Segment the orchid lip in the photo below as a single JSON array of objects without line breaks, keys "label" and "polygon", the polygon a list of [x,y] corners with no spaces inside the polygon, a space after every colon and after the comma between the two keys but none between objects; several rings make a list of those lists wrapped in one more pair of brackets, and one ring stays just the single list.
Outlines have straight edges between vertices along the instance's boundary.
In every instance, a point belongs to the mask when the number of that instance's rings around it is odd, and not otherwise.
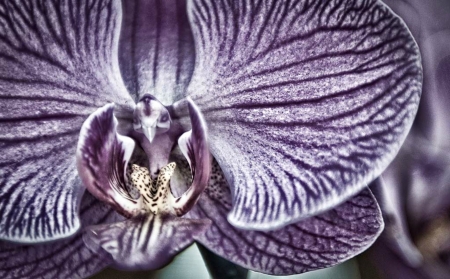
[{"label": "orchid lip", "polygon": [[[81,129],[77,152],[77,163],[78,171],[87,190],[99,199],[111,205],[120,213],[128,217],[134,217],[149,211],[156,213],[163,212],[177,216],[181,216],[188,212],[196,202],[208,183],[211,165],[206,133],[206,125],[200,111],[192,100],[188,100],[192,129],[183,133],[179,136],[178,145],[190,164],[193,176],[192,186],[180,197],[174,197],[170,190],[170,178],[175,168],[175,164],[167,161],[176,143],[179,132],[175,131],[176,127],[166,126],[160,129],[150,137],[144,132],[145,137],[134,137],[132,132],[129,136],[117,134],[117,128],[118,122],[113,113],[114,105],[110,104],[98,109],[86,120]],[[150,120],[156,119],[157,124],[171,122],[167,109],[152,96],[146,95],[136,105],[134,122],[139,121],[143,127],[150,124]],[[149,170],[141,166],[134,166],[127,170],[136,146],[136,139],[148,157]],[[160,166],[156,177],[151,171],[155,165]],[[139,190],[140,196],[135,199],[131,193]],[[144,127],[140,128],[145,131]]]}]

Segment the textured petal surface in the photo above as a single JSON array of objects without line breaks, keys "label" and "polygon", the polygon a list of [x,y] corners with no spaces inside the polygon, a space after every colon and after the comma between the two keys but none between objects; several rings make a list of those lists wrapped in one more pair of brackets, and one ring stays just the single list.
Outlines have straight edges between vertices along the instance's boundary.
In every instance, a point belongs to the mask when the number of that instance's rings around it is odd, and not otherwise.
[{"label": "textured petal surface", "polygon": [[125,179],[127,166],[135,146],[135,142],[130,138],[118,134],[116,130],[117,125],[117,121],[113,114],[114,109],[114,105],[110,104],[98,109],[84,122],[80,132],[80,136],[76,153],[77,169],[84,185],[88,191],[102,201],[111,205],[119,212],[126,216],[133,216],[137,215],[142,207],[142,199],[135,199],[129,191]]},{"label": "textured petal surface", "polygon": [[146,93],[152,94],[165,105],[169,105],[185,95],[185,90],[192,74],[195,55],[194,44],[186,11],[186,0],[138,0],[136,1],[123,1],[124,9],[124,17],[119,47],[119,58],[121,71],[129,92],[138,100],[140,96]]},{"label": "textured petal surface", "polygon": [[420,48],[422,54],[424,79],[423,86],[423,96],[416,121],[416,127],[434,146],[444,148],[449,151],[450,123],[448,113],[448,108],[450,104],[450,61],[450,21],[449,13],[450,9],[450,1],[446,0],[433,0],[427,1],[405,0],[385,0],[384,2],[396,13],[403,18],[405,22],[410,29]]},{"label": "textured petal surface", "polygon": [[80,226],[76,211],[80,198],[81,184],[75,169],[75,155],[78,133],[83,122],[90,113],[107,102],[114,102],[126,109],[127,103],[132,101],[121,82],[117,58],[118,30],[121,14],[120,2],[104,0],[94,1],[1,1],[0,6],[0,149],[2,153],[0,157],[0,227],[0,238],[23,242],[32,242],[60,238],[73,234]]},{"label": "textured petal surface", "polygon": [[359,191],[383,170],[397,152],[409,129],[417,109],[421,90],[421,71],[417,46],[402,22],[378,1],[237,1],[192,1],[190,14],[197,51],[196,69],[188,90],[189,94],[201,109],[208,123],[211,151],[223,169],[233,191],[233,209],[227,219],[240,228],[274,229],[331,208]]},{"label": "textured petal surface", "polygon": [[408,192],[408,200],[400,195],[398,203],[406,204],[408,222],[413,233],[421,229],[425,223],[445,213],[450,207],[450,202],[448,198],[450,194],[449,171],[450,162],[449,141],[450,130],[448,108],[450,92],[450,85],[448,77],[450,73],[450,20],[448,13],[450,9],[450,2],[445,0],[434,0],[426,2],[409,0],[405,1],[391,0],[383,1],[403,18],[417,41],[421,49],[424,71],[423,96],[417,117],[413,127],[413,132],[409,136],[401,156],[396,163],[389,167],[388,177],[401,177],[401,185],[394,185],[398,188],[402,188],[404,192]]},{"label": "textured petal surface", "polygon": [[219,255],[246,268],[264,273],[280,275],[295,274],[331,266],[344,261],[362,252],[372,244],[381,232],[383,228],[383,222],[379,208],[373,196],[369,190],[364,190],[359,194],[341,205],[329,211],[275,231],[261,232],[237,229],[227,221],[226,216],[231,208],[231,193],[224,177],[217,164],[215,162],[210,183],[196,206],[187,216],[198,218],[210,218],[213,222],[211,227],[206,233],[195,238],[202,244]]},{"label": "textured petal surface", "polygon": [[[21,246],[4,242],[0,242],[0,277],[5,279],[40,278],[85,278],[98,272],[112,262],[109,259],[92,253],[85,245],[82,238],[82,234],[79,233],[70,239],[63,240],[48,244],[41,244],[26,246]],[[81,218],[83,225],[88,225],[118,221],[120,216],[109,207],[99,201],[89,194],[86,194],[83,198],[81,205]]]},{"label": "textured petal surface", "polygon": [[209,220],[200,220],[186,219],[163,214],[155,215],[151,214],[117,223],[90,227],[84,236],[85,243],[91,250],[101,254],[109,254],[115,262],[115,267],[122,269],[155,269],[160,268],[169,263],[173,257],[187,247],[194,241],[194,237],[204,233],[211,223]]}]

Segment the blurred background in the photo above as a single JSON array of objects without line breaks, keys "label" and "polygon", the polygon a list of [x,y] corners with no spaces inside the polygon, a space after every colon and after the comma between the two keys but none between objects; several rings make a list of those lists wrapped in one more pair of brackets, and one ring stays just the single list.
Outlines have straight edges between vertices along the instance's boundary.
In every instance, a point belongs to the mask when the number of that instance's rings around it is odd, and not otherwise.
[{"label": "blurred background", "polygon": [[[203,257],[197,245],[198,244],[194,244],[178,255],[171,264],[162,269],[155,271],[124,272],[109,268],[91,277],[93,279],[192,279],[207,279],[211,278],[218,279],[268,279],[272,278],[289,279],[322,279],[326,278],[341,279],[357,279],[361,278],[358,266],[356,260],[351,260],[337,266],[310,272],[304,274],[289,276],[272,276],[246,270],[230,263],[201,248]],[[205,261],[210,261],[209,266],[205,265]],[[213,270],[209,274],[208,267]]]}]

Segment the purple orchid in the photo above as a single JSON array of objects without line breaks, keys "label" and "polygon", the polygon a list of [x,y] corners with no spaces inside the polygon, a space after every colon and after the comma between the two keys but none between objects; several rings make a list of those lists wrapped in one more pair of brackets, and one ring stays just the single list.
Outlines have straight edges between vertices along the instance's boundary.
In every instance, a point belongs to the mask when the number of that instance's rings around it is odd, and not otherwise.
[{"label": "purple orchid", "polygon": [[394,278],[423,279],[430,278],[437,279],[450,277],[450,221],[448,217],[450,212],[449,155],[449,146],[450,131],[448,109],[450,90],[449,76],[450,72],[450,2],[446,0],[421,1],[407,0],[402,1],[384,0],[388,5],[405,20],[420,48],[423,60],[424,79],[423,86],[423,97],[412,130],[398,156],[383,174],[381,179],[376,186],[379,190],[377,196],[386,220],[386,229],[370,253],[385,278]]},{"label": "purple orchid", "polygon": [[380,1],[339,0],[327,1],[117,1],[113,0],[53,1],[4,1],[0,3],[0,87],[1,111],[0,141],[2,150],[0,176],[0,278],[86,277],[109,265],[124,269],[159,268],[195,240],[221,256],[249,269],[276,275],[300,273],[337,264],[365,250],[380,234],[383,224],[378,204],[366,186],[383,171],[398,151],[408,132],[417,109],[421,91],[421,68],[418,48],[404,24]]}]

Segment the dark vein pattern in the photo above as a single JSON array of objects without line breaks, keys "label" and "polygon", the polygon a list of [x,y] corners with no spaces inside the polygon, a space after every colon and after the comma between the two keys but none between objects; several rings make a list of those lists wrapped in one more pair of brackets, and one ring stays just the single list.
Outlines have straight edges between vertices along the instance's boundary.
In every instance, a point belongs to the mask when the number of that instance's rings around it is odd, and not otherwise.
[{"label": "dark vein pattern", "polygon": [[417,109],[421,90],[421,69],[418,49],[405,25],[380,2],[371,0],[295,1],[250,0],[244,1],[219,1],[197,0],[190,2],[189,13],[196,45],[196,68],[187,92],[202,110],[208,123],[212,153],[222,167],[233,191],[233,208],[228,218],[232,224],[242,228],[274,229],[331,208],[358,192],[383,170],[397,152],[409,129]]},{"label": "dark vein pattern", "polygon": [[449,13],[450,9],[450,1],[446,0],[418,1],[400,0],[384,0],[383,2],[387,5],[404,20],[421,49],[424,80],[423,87],[423,94],[415,124],[418,130],[422,133],[436,146],[443,148],[449,149],[450,145],[449,141],[450,135],[450,121],[448,121],[448,108],[450,104],[450,64],[450,21]]},{"label": "dark vein pattern", "polygon": [[[362,252],[372,244],[381,232],[383,228],[383,222],[379,208],[371,192],[366,189],[343,204],[329,211],[275,231],[260,232],[235,228],[227,221],[226,216],[231,208],[231,193],[222,172],[215,161],[211,181],[197,205],[187,216],[198,218],[210,218],[213,222],[211,228],[205,233],[195,239],[219,255],[249,269],[270,274],[281,275],[296,274],[327,267],[340,263]],[[187,170],[184,175],[188,175]]]},{"label": "dark vein pattern", "polygon": [[149,214],[121,222],[107,225],[102,225],[90,227],[84,237],[86,243],[91,249],[99,254],[106,253],[112,256],[115,262],[115,266],[121,269],[128,269],[132,270],[143,269],[155,269],[160,268],[169,263],[173,257],[190,245],[194,241],[194,237],[203,234],[210,224],[209,220],[200,220],[181,218],[165,214]]},{"label": "dark vein pattern", "polygon": [[123,1],[124,13],[119,48],[119,57],[120,67],[124,80],[129,91],[134,96],[136,101],[145,93],[150,93],[165,105],[169,105],[185,96],[186,88],[193,72],[195,55],[193,38],[186,11],[186,0],[137,0],[135,1]]},{"label": "dark vein pattern", "polygon": [[[111,263],[110,259],[91,252],[85,245],[82,238],[82,233],[79,233],[72,238],[48,244],[41,244],[29,246],[22,246],[5,242],[0,242],[0,277],[5,279],[40,278],[68,278],[72,279],[81,278],[85,278],[98,272]],[[81,220],[83,226],[95,224],[119,221],[121,218],[109,207],[103,204],[87,193],[83,198],[81,206]]]},{"label": "dark vein pattern", "polygon": [[22,242],[36,242],[68,236],[74,233],[80,226],[77,214],[81,185],[75,169],[75,151],[79,130],[85,118],[97,107],[109,102],[114,102],[125,107],[132,102],[120,78],[117,57],[119,24],[121,9],[120,2],[107,0],[75,1],[52,0],[48,1],[5,1],[0,2],[0,215],[0,238]]}]

